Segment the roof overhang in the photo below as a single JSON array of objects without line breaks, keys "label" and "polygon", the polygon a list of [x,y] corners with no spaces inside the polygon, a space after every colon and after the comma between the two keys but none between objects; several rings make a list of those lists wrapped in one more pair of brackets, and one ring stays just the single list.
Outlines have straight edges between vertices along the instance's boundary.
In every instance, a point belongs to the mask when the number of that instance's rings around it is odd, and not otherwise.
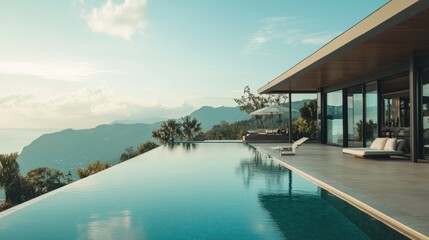
[{"label": "roof overhang", "polygon": [[294,66],[258,90],[260,94],[287,92],[307,92],[316,91],[321,88],[391,65],[408,60],[412,52],[418,52],[425,53],[429,52],[429,1],[407,0],[392,0],[370,15]]}]

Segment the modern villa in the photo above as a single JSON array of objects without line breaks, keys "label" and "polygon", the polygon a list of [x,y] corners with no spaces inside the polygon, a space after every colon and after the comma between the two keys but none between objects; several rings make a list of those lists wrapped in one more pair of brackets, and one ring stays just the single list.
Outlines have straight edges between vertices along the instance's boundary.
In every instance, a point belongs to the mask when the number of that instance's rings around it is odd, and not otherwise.
[{"label": "modern villa", "polygon": [[[313,110],[317,99],[317,127],[313,124],[309,143],[303,144],[296,153],[282,154],[282,149],[292,148],[279,142],[244,144],[240,142],[191,142],[161,146],[110,168],[6,210],[0,213],[0,239],[317,239],[429,239],[429,163],[429,39],[429,0],[392,0],[257,91],[261,94],[289,94],[289,124],[292,128],[292,100],[310,96]],[[404,157],[358,158],[341,152],[341,148],[368,147],[379,137],[395,138],[407,143]]]},{"label": "modern villa", "polygon": [[292,99],[294,94],[305,93],[317,93],[318,105],[319,143],[347,147],[367,147],[377,137],[382,136],[406,139],[408,143],[406,148],[412,162],[418,162],[429,158],[429,1],[407,0],[389,2],[330,42],[258,90],[260,94],[288,93]]}]

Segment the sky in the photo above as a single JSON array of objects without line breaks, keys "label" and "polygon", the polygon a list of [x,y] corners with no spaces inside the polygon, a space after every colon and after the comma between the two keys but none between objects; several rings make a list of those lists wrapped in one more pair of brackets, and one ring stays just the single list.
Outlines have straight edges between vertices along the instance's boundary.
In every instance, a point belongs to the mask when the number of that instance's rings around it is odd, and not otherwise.
[{"label": "sky", "polygon": [[176,118],[184,116],[203,106],[237,106],[233,99],[241,97],[245,86],[249,86],[252,93],[385,4],[388,0],[366,0],[362,1],[318,0],[297,1],[285,0],[218,0],[214,1],[190,0],[74,0],[52,1],[48,0],[32,1],[0,1],[0,128],[89,128],[119,120],[152,122],[161,118]]}]

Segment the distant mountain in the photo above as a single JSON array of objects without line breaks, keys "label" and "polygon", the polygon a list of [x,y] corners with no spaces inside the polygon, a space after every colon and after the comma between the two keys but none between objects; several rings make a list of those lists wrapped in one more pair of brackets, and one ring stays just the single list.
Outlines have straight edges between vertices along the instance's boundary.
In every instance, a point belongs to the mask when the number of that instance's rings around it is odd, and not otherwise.
[{"label": "distant mountain", "polygon": [[64,172],[71,171],[74,175],[77,168],[87,166],[88,164],[97,160],[114,164],[118,163],[118,160],[124,149],[131,146],[135,148],[141,143],[151,140],[152,130],[159,127],[160,123],[155,124],[127,124],[101,125],[92,129],[75,130],[69,129],[54,133],[43,135],[24,148],[18,159],[23,174],[32,169],[41,166],[51,167],[56,168]]},{"label": "distant mountain", "polygon": [[[152,140],[152,130],[159,128],[161,123],[160,122],[152,124],[137,123],[133,124],[119,124],[101,125],[91,129],[75,130],[69,129],[54,133],[43,135],[24,148],[18,158],[19,163],[23,174],[30,170],[40,166],[44,166],[58,169],[64,172],[71,171],[74,176],[77,168],[87,166],[88,164],[97,160],[114,164],[118,163],[119,158],[126,148],[131,147],[137,148],[139,144]],[[233,122],[249,118],[248,114],[241,112],[239,108],[235,107],[203,107],[190,114],[201,122],[204,130],[211,129],[213,125],[218,124],[222,121]]]},{"label": "distant mountain", "polygon": [[[86,166],[90,163],[98,160],[114,164],[118,163],[120,156],[126,148],[130,147],[137,148],[139,144],[152,140],[152,130],[159,128],[162,123],[158,122],[151,124],[140,123],[130,124],[117,124],[101,125],[91,129],[75,130],[69,129],[58,132],[43,135],[24,148],[18,158],[19,163],[23,174],[30,170],[41,166],[55,168],[65,172],[69,171],[75,176],[77,168]],[[211,129],[215,125],[225,121],[231,123],[238,121],[250,119],[248,114],[240,111],[239,107],[210,107],[204,106],[189,115],[196,118],[202,123],[202,127],[204,131]],[[305,100],[292,103],[293,109],[297,110],[303,106]],[[294,116],[300,113],[295,111]]]},{"label": "distant mountain", "polygon": [[221,107],[213,108],[215,107],[204,106],[190,114],[190,116],[195,118],[202,123],[202,127],[204,131],[211,129],[214,125],[218,124],[224,121],[231,123],[239,121],[246,120],[250,119],[250,115],[246,113],[241,111],[239,107]]}]

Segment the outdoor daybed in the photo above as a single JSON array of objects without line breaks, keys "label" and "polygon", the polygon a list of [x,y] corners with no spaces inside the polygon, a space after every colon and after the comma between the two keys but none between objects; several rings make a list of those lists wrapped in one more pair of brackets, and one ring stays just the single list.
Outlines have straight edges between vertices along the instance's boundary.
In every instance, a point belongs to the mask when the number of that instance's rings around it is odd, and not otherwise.
[{"label": "outdoor daybed", "polygon": [[404,139],[388,138],[376,138],[372,144],[369,148],[345,148],[341,151],[344,153],[355,155],[357,157],[369,157],[384,156],[389,157],[393,155],[404,155],[402,150],[404,146],[406,141]]}]

